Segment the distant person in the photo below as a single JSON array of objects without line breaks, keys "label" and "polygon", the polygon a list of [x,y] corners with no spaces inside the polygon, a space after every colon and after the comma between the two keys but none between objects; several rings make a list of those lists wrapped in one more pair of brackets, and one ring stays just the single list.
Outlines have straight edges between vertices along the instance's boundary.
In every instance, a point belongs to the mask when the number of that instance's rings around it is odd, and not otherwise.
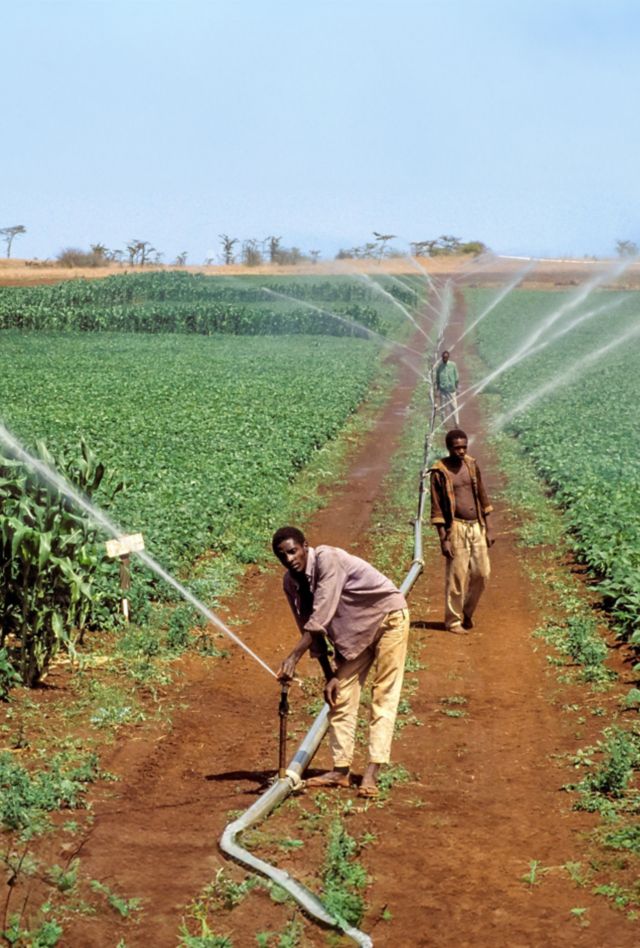
[{"label": "distant person", "polygon": [[473,616],[490,574],[488,549],[494,542],[488,518],[493,509],[486,494],[478,464],[467,453],[468,438],[461,429],[451,429],[445,439],[449,455],[435,462],[431,470],[431,520],[439,535],[442,555],[446,558],[445,585],[445,626],[451,632],[462,633],[473,628]]},{"label": "distant person", "polygon": [[[333,769],[306,781],[308,786],[349,787],[361,690],[369,671],[373,669],[369,732],[368,763],[360,785],[359,796],[370,797],[378,795],[377,780],[380,765],[389,762],[394,726],[402,685],[409,630],[409,614],[405,597],[390,580],[367,562],[336,547],[325,545],[310,547],[302,532],[295,527],[285,526],[276,531],[272,539],[272,549],[286,570],[283,587],[301,634],[300,641],[279,667],[278,676],[281,680],[292,679],[297,663],[306,651],[319,660],[326,679],[324,694],[329,706],[329,740],[333,763]],[[327,638],[333,647],[333,665],[328,653]]]},{"label": "distant person", "polygon": [[460,425],[457,401],[457,395],[459,383],[459,375],[456,364],[450,360],[450,353],[445,349],[441,355],[441,361],[437,364],[435,375],[437,402],[437,406],[442,424],[453,422],[456,426]]}]

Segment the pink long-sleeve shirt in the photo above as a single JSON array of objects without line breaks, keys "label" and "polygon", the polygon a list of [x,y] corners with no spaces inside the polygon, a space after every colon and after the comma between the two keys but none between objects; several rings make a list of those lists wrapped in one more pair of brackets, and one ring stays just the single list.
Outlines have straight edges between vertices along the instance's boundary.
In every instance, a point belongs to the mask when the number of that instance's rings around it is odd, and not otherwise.
[{"label": "pink long-sleeve shirt", "polygon": [[[300,585],[293,574],[287,571],[284,576],[284,590],[299,628],[318,636],[325,633],[345,660],[355,658],[374,641],[382,621],[389,612],[407,608],[405,597],[390,580],[366,561],[339,548],[321,544],[317,548],[309,547],[305,572],[312,596],[312,603],[306,603],[300,592]],[[317,657],[321,649],[311,645],[311,654]]]}]

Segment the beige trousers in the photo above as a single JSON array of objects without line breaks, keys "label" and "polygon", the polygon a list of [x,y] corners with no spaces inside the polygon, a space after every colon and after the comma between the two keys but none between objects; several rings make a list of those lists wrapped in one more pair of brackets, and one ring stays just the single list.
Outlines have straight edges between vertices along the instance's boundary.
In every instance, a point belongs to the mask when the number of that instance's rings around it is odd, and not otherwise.
[{"label": "beige trousers", "polygon": [[340,683],[336,706],[331,710],[329,718],[329,741],[334,767],[350,767],[353,758],[358,712],[362,688],[369,672],[373,667],[372,694],[369,727],[369,762],[378,764],[387,763],[390,758],[390,751],[396,715],[401,692],[409,631],[409,611],[404,609],[388,613],[382,623],[374,642],[354,659],[346,660],[339,665],[336,673]]},{"label": "beige trousers", "polygon": [[454,427],[458,427],[460,423],[457,401],[457,392],[446,393],[438,390],[438,408],[440,416],[440,420],[446,430]]},{"label": "beige trousers", "polygon": [[478,521],[468,522],[454,520],[451,528],[450,539],[454,558],[446,561],[445,586],[445,624],[447,629],[456,628],[462,624],[464,615],[471,617],[486,586],[490,573],[490,564],[485,529]]}]

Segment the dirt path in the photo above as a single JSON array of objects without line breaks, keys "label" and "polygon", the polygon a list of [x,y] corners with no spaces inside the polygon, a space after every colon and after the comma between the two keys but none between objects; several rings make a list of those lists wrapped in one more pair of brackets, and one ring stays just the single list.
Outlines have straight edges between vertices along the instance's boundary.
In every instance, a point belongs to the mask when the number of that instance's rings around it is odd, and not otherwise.
[{"label": "dirt path", "polygon": [[[530,634],[541,623],[535,593],[522,568],[523,551],[515,545],[512,521],[498,505],[492,520],[498,539],[491,552],[492,578],[476,616],[476,628],[468,635],[447,634],[442,623],[444,564],[439,554],[428,565],[411,601],[414,628],[425,644],[423,654],[428,666],[411,707],[426,726],[411,740],[401,737],[394,756],[419,777],[416,785],[398,789],[380,846],[372,852],[371,869],[376,879],[376,895],[391,907],[394,917],[389,926],[376,928],[376,945],[447,946],[510,946],[631,946],[637,944],[637,928],[600,899],[571,883],[563,864],[580,859],[580,835],[594,824],[592,816],[571,812],[569,798],[560,788],[575,779],[575,772],[562,767],[553,757],[577,746],[574,727],[558,707],[577,699],[570,689],[560,688]],[[474,440],[472,454],[478,459],[492,497],[499,486],[497,462],[484,442],[482,421],[475,403],[462,412],[461,425]],[[534,859],[544,868],[532,886],[523,881]],[[587,907],[584,927],[571,911],[575,907]],[[464,351],[456,350],[455,359],[466,378]],[[462,709],[463,717],[449,716]]]},{"label": "dirt path", "polygon": [[[552,704],[558,688],[541,653],[536,651],[530,634],[539,622],[534,592],[523,573],[508,516],[497,509],[494,523],[499,538],[492,552],[493,578],[478,612],[477,628],[466,637],[446,633],[441,624],[443,564],[430,561],[411,599],[414,636],[425,643],[419,691],[410,702],[423,727],[405,727],[394,745],[394,759],[413,774],[412,782],[397,786],[385,807],[366,807],[357,819],[378,839],[363,856],[373,880],[363,928],[373,933],[376,946],[510,946],[633,946],[637,941],[633,926],[604,903],[570,883],[562,864],[579,858],[579,833],[592,825],[589,815],[572,813],[561,787],[573,777],[552,759],[576,744],[570,725]],[[216,842],[232,810],[245,809],[276,765],[277,687],[267,674],[236,649],[229,660],[211,672],[195,659],[189,662],[181,710],[168,737],[123,745],[106,765],[124,777],[96,806],[95,827],[80,851],[84,871],[128,895],[143,897],[146,913],[137,928],[95,918],[77,920],[65,934],[65,945],[89,948],[115,945],[122,934],[128,946],[175,947],[181,912],[223,864]],[[416,379],[407,367],[381,421],[355,458],[346,486],[306,527],[310,538],[366,553],[366,529]],[[241,630],[248,643],[274,667],[289,648],[294,631],[281,591],[281,574],[276,567],[269,573],[252,572],[233,604],[235,613],[250,621]],[[233,930],[235,948],[250,948],[260,928],[282,928],[285,915],[265,897],[254,896],[220,929]],[[475,436],[474,448],[491,492],[497,488],[497,464],[483,444],[481,421],[473,407],[463,412],[462,425]],[[549,870],[539,886],[521,881],[533,859]],[[306,847],[298,868],[303,878],[320,852],[319,845]],[[326,945],[325,933],[310,927],[304,945]],[[588,908],[588,928],[571,911],[575,906]],[[392,919],[381,922],[383,906],[390,908]],[[464,352],[455,354],[465,376]],[[317,763],[327,762],[324,747]],[[464,711],[458,718],[444,712]]]},{"label": "dirt path", "polygon": [[[193,658],[185,670],[186,682],[181,699],[184,710],[175,714],[171,733],[157,741],[142,741],[120,747],[105,766],[123,777],[105,799],[96,803],[93,831],[80,850],[83,871],[129,897],[142,897],[146,913],[137,930],[113,921],[106,931],[104,918],[82,919],[67,927],[65,944],[86,948],[102,948],[124,937],[128,948],[153,944],[154,948],[174,948],[182,911],[224,863],[216,844],[232,810],[245,810],[254,799],[256,790],[273,774],[277,759],[277,709],[279,690],[276,681],[237,648],[228,661],[205,667]],[[355,457],[345,485],[308,528],[309,537],[362,552],[371,509],[385,475],[417,377],[408,365],[401,364],[399,382],[377,425]],[[274,668],[290,650],[293,632],[292,619],[282,593],[282,571],[275,563],[272,572],[251,571],[233,605],[233,614],[249,623],[240,627],[244,640]],[[247,941],[234,942],[238,947],[256,940],[247,934]],[[283,923],[274,905],[275,926]],[[300,668],[310,667],[305,659]]]}]

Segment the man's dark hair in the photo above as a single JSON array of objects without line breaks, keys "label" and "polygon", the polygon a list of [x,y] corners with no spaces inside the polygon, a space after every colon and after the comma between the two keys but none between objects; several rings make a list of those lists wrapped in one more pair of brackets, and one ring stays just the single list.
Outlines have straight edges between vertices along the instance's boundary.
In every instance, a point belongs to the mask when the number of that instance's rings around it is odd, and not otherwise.
[{"label": "man's dark hair", "polygon": [[455,428],[448,431],[445,437],[445,443],[447,448],[451,449],[454,440],[461,438],[468,440],[467,434],[461,429]]},{"label": "man's dark hair", "polygon": [[277,549],[282,542],[289,539],[293,539],[297,544],[302,545],[305,543],[306,539],[302,531],[294,526],[283,526],[274,533],[272,539],[272,551],[277,554]]},{"label": "man's dark hair", "polygon": [[442,351],[441,356],[447,355],[451,355],[450,354],[449,350],[446,350],[446,349]]}]

